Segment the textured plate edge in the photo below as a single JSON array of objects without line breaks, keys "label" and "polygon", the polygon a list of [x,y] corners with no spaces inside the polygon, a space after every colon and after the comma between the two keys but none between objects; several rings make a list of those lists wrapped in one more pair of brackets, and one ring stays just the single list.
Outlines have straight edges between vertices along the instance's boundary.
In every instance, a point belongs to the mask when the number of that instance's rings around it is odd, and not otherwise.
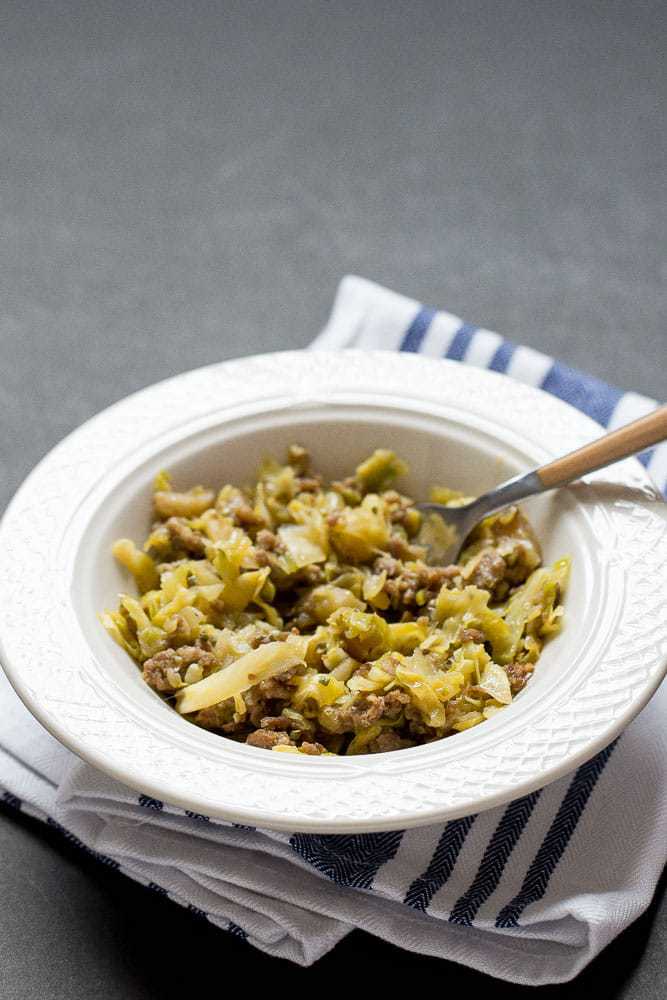
[{"label": "textured plate edge", "polygon": [[[661,672],[656,674],[621,716],[601,734],[580,751],[570,755],[560,764],[541,772],[539,781],[518,783],[512,790],[486,795],[474,811],[489,809],[521,794],[525,794],[573,770],[609,743],[645,705],[657,688],[664,674],[666,663]],[[126,407],[128,403],[194,374],[253,363],[267,364],[281,359],[289,361],[302,357],[306,352],[281,352],[223,362],[170,378],[132,394],[93,417],[65,438],[41,460],[19,488],[6,510],[0,525],[0,539],[8,516],[36,473],[86,428],[118,409]],[[80,757],[91,761],[96,767],[124,783],[145,791],[155,790],[156,796],[186,807],[202,803],[200,799],[192,800],[174,796],[161,782],[128,781],[128,775],[87,749],[79,748],[55,723],[48,722],[42,705],[34,703],[27,687],[15,682],[11,668],[8,664],[5,669],[10,682],[26,706],[51,733]],[[375,821],[361,820],[348,823],[338,820],[332,825],[319,820],[299,822],[298,829],[307,832],[359,832],[421,826],[439,820],[469,814],[470,808],[442,807],[411,818],[404,814]],[[260,815],[256,808],[245,813],[236,806],[231,811],[208,803],[206,812],[224,819],[250,819],[256,825],[291,831],[297,826],[293,820],[285,821],[274,814]],[[522,386],[522,391],[544,397],[571,411],[580,427],[587,425],[592,437],[601,430],[592,420],[567,404],[529,386]],[[634,461],[636,476],[645,487],[651,482],[642,465]],[[498,384],[506,383],[506,376],[475,369],[476,375],[496,380]],[[346,353],[365,357],[371,356],[396,357],[390,352],[354,352]],[[414,358],[406,363],[431,368],[434,361]],[[437,365],[461,371],[461,363],[436,361]],[[0,657],[6,663],[4,644],[0,635]],[[330,357],[340,359],[340,352],[332,352]]]}]

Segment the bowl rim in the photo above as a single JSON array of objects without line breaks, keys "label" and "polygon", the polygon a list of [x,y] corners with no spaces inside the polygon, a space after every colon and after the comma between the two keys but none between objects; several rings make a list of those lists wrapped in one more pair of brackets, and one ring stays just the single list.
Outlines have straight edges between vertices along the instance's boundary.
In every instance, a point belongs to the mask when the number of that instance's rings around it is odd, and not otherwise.
[{"label": "bowl rim", "polygon": [[[161,440],[183,440],[190,428],[220,425],[276,405],[294,409],[391,399],[436,415],[459,409],[473,420],[500,416],[504,433],[530,437],[529,450],[549,458],[601,434],[601,428],[581,412],[549,394],[496,373],[455,362],[390,352],[353,350],[340,352],[279,352],[221,362],[164,380],[122,399],[77,428],[44,457],[19,488],[0,521],[0,542],[8,553],[9,575],[0,585],[3,606],[13,608],[0,628],[0,656],[9,680],[30,711],[55,738],[103,772],[137,790],[199,814],[290,832],[357,833],[419,826],[486,810],[533,791],[573,770],[609,744],[648,701],[667,670],[667,612],[656,606],[648,640],[637,613],[647,600],[647,577],[658,594],[667,582],[667,508],[639,461],[632,459],[584,479],[595,510],[605,514],[604,532],[613,529],[613,544],[605,547],[603,569],[615,582],[618,599],[612,611],[624,656],[634,646],[644,658],[634,671],[622,670],[606,648],[601,661],[589,665],[594,684],[580,685],[560,722],[554,709],[531,736],[541,762],[530,762],[531,734],[520,734],[529,756],[518,769],[510,760],[513,747],[496,738],[493,753],[503,750],[489,777],[489,752],[462,733],[456,739],[469,769],[469,787],[478,775],[485,791],[474,794],[444,779],[440,748],[451,741],[368,758],[317,758],[271,755],[205,734],[217,743],[205,767],[202,747],[183,737],[178,742],[178,774],[173,773],[174,738],[168,733],[147,770],[150,740],[141,725],[100,689],[92,690],[82,664],[91,654],[81,636],[75,642],[60,629],[63,614],[72,626],[63,569],[98,500],[123,476],[130,444],[149,453],[155,439],[143,440],[142,427],[165,432]],[[117,741],[100,739],[77,715],[76,704],[93,711],[94,726],[108,734],[119,721],[134,747],[132,761]],[[221,773],[244,789],[242,800],[222,800],[209,790]],[[56,694],[48,670],[68,658],[73,662],[66,672],[71,695]],[[110,464],[90,454],[90,442],[102,433],[109,444]],[[176,422],[164,412],[164,401],[176,393],[183,418]],[[613,699],[598,704],[605,668],[613,679]],[[20,639],[27,627],[35,639],[27,658]],[[64,559],[50,567],[55,531]],[[609,488],[632,489],[632,496],[610,498]],[[49,607],[48,593],[59,593],[58,607]],[[403,772],[414,774],[414,787],[408,790]],[[193,780],[196,766],[205,769],[202,781]],[[575,733],[583,724],[590,729],[585,739]],[[288,804],[277,808],[282,789]]]}]

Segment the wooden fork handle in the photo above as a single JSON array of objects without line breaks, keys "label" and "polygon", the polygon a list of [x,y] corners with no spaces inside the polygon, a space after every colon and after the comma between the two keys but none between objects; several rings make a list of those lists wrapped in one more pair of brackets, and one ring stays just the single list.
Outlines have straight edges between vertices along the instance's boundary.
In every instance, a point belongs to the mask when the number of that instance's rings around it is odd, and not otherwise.
[{"label": "wooden fork handle", "polygon": [[596,440],[587,445],[536,470],[537,474],[545,489],[549,489],[565,485],[582,476],[651,447],[667,438],[667,404],[644,417]]}]

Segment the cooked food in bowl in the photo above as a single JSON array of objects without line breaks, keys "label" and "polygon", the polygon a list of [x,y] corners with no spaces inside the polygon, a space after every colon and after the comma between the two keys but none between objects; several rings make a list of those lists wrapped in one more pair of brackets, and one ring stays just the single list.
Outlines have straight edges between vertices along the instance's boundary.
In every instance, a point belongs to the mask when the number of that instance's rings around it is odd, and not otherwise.
[{"label": "cooked food in bowl", "polygon": [[[530,678],[546,640],[560,629],[569,559],[542,568],[539,543],[522,511],[512,507],[483,521],[468,539],[457,564],[438,565],[438,524],[425,521],[411,499],[391,487],[408,469],[390,450],[377,450],[348,478],[327,483],[311,468],[309,455],[301,446],[290,446],[285,464],[264,460],[253,486],[196,487],[178,492],[165,472],[156,477],[154,496],[155,521],[142,549],[126,538],[114,543],[114,556],[132,573],[141,596],[122,595],[118,610],[103,614],[105,628],[142,668],[144,680],[192,723],[232,739],[275,751],[315,755],[375,753],[420,745],[474,727],[509,705]],[[449,488],[434,486],[432,500],[454,505],[467,499]]]}]

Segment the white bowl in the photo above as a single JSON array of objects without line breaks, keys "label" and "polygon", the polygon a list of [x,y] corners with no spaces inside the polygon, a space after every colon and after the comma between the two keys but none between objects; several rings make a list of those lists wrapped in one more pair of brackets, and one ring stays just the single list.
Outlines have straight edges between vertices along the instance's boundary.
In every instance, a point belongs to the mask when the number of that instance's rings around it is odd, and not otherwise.
[{"label": "white bowl", "polygon": [[402,828],[478,812],[534,790],[578,766],[610,742],[648,700],[667,670],[667,509],[639,463],[630,459],[571,488],[528,501],[525,506],[543,544],[546,561],[569,553],[574,558],[563,633],[547,645],[531,682],[510,707],[480,726],[432,744],[396,752],[349,758],[278,755],[228,740],[187,723],[144,683],[139,670],[105,633],[96,616],[130,585],[108,551],[116,536],[144,537],[149,523],[152,478],[161,467],[170,469],[178,484],[246,482],[265,452],[281,454],[288,442],[304,443],[326,476],[341,476],[374,447],[390,446],[411,464],[406,490],[421,498],[435,481],[475,494],[522,470],[566,452],[601,434],[598,425],[559,400],[500,375],[451,362],[406,355],[357,351],[330,354],[290,352],[242,359],[190,372],[137,393],[98,415],[57,446],[28,477],[6,512],[0,530],[3,570],[0,586],[2,658],[10,680],[30,710],[53,735],[94,766],[142,792],[199,813],[276,829],[343,833]]}]

